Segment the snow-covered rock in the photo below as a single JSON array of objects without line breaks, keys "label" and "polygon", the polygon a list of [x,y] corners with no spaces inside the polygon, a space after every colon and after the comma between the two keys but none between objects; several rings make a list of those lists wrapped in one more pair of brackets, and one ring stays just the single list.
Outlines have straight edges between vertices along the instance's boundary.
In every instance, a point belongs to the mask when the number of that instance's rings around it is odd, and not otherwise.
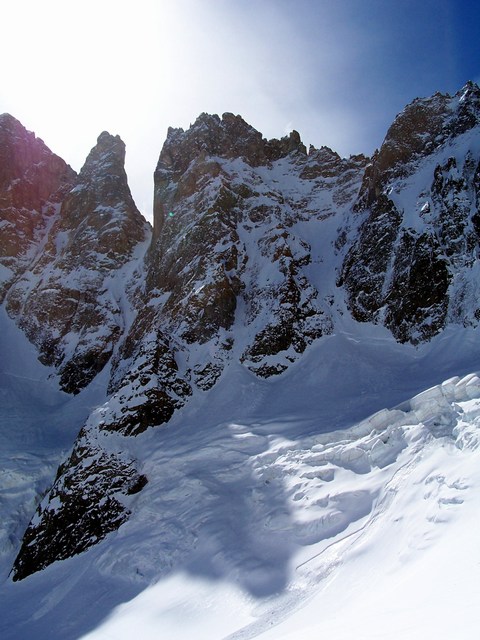
[{"label": "snow-covered rock", "polygon": [[454,96],[436,94],[430,98],[416,100],[401,113],[390,128],[384,142],[365,172],[361,191],[355,206],[356,215],[361,223],[358,233],[347,253],[339,281],[346,289],[349,308],[356,320],[379,322],[389,328],[398,341],[416,343],[430,339],[450,322],[475,326],[479,321],[478,292],[480,136],[480,89],[474,83],[468,83]]},{"label": "snow-covered rock", "polygon": [[[306,150],[296,131],[281,140],[266,140],[239,116],[202,114],[188,130],[170,129],[155,172],[153,234],[133,204],[123,166],[125,148],[120,139],[103,132],[75,182],[56,208],[35,257],[8,286],[4,307],[38,349],[42,363],[55,367],[63,391],[77,393],[94,383],[105,389],[105,403],[93,409],[29,526],[14,567],[17,580],[83,552],[127,525],[143,495],[162,496],[170,503],[196,501],[200,512],[213,480],[210,476],[198,485],[191,477],[200,463],[255,487],[258,477],[242,468],[243,454],[272,446],[263,434],[237,434],[219,448],[209,440],[229,421],[216,416],[245,405],[252,413],[270,397],[284,409],[295,396],[273,391],[305,376],[307,393],[299,393],[309,407],[319,395],[319,415],[324,415],[334,369],[340,388],[345,377],[355,390],[338,411],[348,412],[366,392],[365,370],[376,379],[377,388],[385,389],[394,368],[390,362],[383,381],[358,355],[351,361],[327,345],[355,345],[367,355],[380,344],[405,359],[447,327],[461,337],[478,325],[477,293],[480,163],[479,88],[470,82],[455,97],[439,95],[415,101],[399,115],[372,161],[360,155],[342,159],[328,147]],[[452,380],[412,400],[409,405],[367,416],[346,436],[328,435],[329,441],[315,441],[319,482],[329,482],[336,469],[360,475],[393,465],[409,443],[408,422],[422,422],[432,438],[450,436],[456,422],[453,401],[477,397],[478,378]],[[290,525],[287,544],[307,544],[342,533],[354,521],[370,513],[376,492],[359,493],[359,503],[349,489],[349,494],[319,498],[319,508],[330,506],[303,529],[301,524]],[[207,430],[195,443],[214,452],[210,458],[183,456],[186,473],[170,462],[160,443],[178,452],[173,430],[191,429],[198,415],[208,416],[197,428]],[[177,520],[183,541],[168,563],[183,562],[196,535],[181,518]],[[261,547],[268,547],[268,535],[286,530],[283,514],[268,520]],[[268,465],[265,457],[265,484],[275,478],[282,463]],[[241,577],[255,591],[266,591],[261,579]],[[167,485],[170,474],[177,474],[185,494]],[[177,528],[165,532],[167,548],[173,548]],[[304,504],[307,495],[295,489],[293,502]],[[161,528],[159,514],[147,515]],[[463,367],[465,351],[459,350],[458,361]],[[469,432],[462,440],[469,443],[476,437]],[[246,540],[256,534],[246,526]]]},{"label": "snow-covered rock", "polygon": [[0,122],[0,302],[2,302],[11,285],[42,253],[46,237],[63,198],[73,185],[76,174],[62,159],[51,152],[42,141],[9,114],[1,114]]},{"label": "snow-covered rock", "polygon": [[6,309],[38,349],[42,362],[57,367],[62,389],[75,393],[87,385],[108,362],[120,337],[131,321],[133,302],[132,278],[140,262],[150,236],[149,227],[135,206],[128,185],[124,168],[125,146],[118,136],[114,137],[104,131],[89,155],[71,190],[67,193],[53,215],[40,252],[10,288],[6,300]]}]

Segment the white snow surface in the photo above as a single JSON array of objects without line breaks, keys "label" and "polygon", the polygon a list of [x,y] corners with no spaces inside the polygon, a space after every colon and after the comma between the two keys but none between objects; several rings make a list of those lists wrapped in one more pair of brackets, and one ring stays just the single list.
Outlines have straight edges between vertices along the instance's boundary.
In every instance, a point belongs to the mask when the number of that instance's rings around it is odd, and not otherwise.
[{"label": "white snow surface", "polygon": [[346,320],[333,335],[318,340],[284,375],[261,381],[240,365],[232,364],[210,392],[199,392],[167,425],[124,440],[150,481],[141,493],[129,498],[130,520],[96,546],[14,584],[8,575],[24,528],[86,416],[105,399],[101,378],[74,399],[58,391],[51,371],[37,363],[34,350],[5,315],[1,316],[0,508],[1,534],[0,637],[5,640],[42,639],[126,640],[134,637],[179,639],[316,639],[331,631],[337,639],[473,639],[478,637],[480,486],[480,380],[474,372],[480,368],[480,343],[478,330],[451,328],[428,344],[416,348],[395,343],[386,329]]}]

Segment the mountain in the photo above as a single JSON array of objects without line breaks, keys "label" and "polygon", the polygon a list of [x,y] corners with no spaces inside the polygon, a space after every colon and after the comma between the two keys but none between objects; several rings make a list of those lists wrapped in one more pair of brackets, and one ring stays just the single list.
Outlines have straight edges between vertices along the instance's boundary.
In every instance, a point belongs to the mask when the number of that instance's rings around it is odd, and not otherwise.
[{"label": "mountain", "polygon": [[20,275],[40,255],[52,221],[63,199],[72,187],[75,179],[75,172],[60,158],[51,152],[42,141],[29,132],[14,118],[8,114],[2,114],[0,118],[0,198],[2,241],[0,246],[1,256],[1,279],[0,300],[3,301],[6,292],[14,279]]},{"label": "mountain", "polygon": [[[124,168],[125,146],[121,140],[103,132],[89,155],[79,175],[71,183],[61,202],[46,220],[45,203],[37,204],[38,225],[47,232],[38,241],[32,258],[6,290],[5,303],[7,313],[16,320],[29,339],[38,349],[42,363],[55,365],[59,373],[61,389],[76,394],[98,374],[109,360],[119,336],[123,331],[129,315],[128,286],[114,293],[111,283],[126,281],[135,269],[142,246],[149,238],[150,229],[133,202]],[[25,193],[30,194],[27,171],[16,179],[19,188],[25,182]],[[19,156],[23,154],[24,136],[12,143],[20,147]],[[13,212],[17,217],[19,208],[29,206],[28,199]],[[40,173],[37,180],[44,180]]]},{"label": "mountain", "polygon": [[346,289],[350,308],[355,318],[361,321],[379,321],[385,324],[399,341],[415,343],[426,340],[440,331],[449,323],[476,325],[479,318],[477,261],[479,242],[480,169],[478,148],[478,123],[480,111],[480,90],[474,83],[469,83],[453,97],[437,94],[431,98],[416,100],[401,113],[390,128],[383,144],[366,172],[355,211],[366,218],[344,262],[340,282]]},{"label": "mountain", "polygon": [[[165,423],[197,390],[206,391],[214,385],[228,362],[238,361],[261,378],[283,373],[316,338],[332,332],[332,291],[320,293],[307,271],[320,259],[317,246],[313,257],[309,238],[322,221],[342,216],[358,189],[366,158],[341,159],[328,149],[307,153],[295,131],[286,139],[266,141],[238,116],[226,114],[221,118],[202,114],[188,132],[170,130],[155,173],[155,214],[152,241],[145,256],[144,266],[120,264],[133,277],[120,282],[111,260],[105,264],[108,238],[103,242],[102,230],[111,230],[110,211],[124,210],[126,181],[113,185],[116,201],[112,204],[104,187],[112,172],[117,176],[117,145],[103,133],[59,214],[60,225],[71,227],[83,215],[81,253],[70,256],[70,246],[79,247],[75,230],[54,264],[59,273],[51,276],[52,260],[45,261],[47,273],[27,299],[40,314],[43,288],[52,296],[52,281],[63,284],[57,288],[57,299],[72,299],[71,289],[65,287],[74,273],[76,292],[83,288],[88,308],[76,313],[73,328],[70,308],[62,303],[61,332],[56,317],[46,321],[56,329],[58,358],[45,359],[46,364],[57,364],[63,390],[76,392],[111,358],[108,403],[89,418],[47,498],[39,506],[39,516],[28,530],[15,566],[19,578],[58,559],[79,552],[117,528],[129,514],[115,496],[120,492],[128,495],[140,489],[147,479],[135,471],[135,463],[122,436],[138,435],[149,426]],[[7,294],[7,310],[12,309],[11,297],[18,298],[15,286]],[[99,303],[88,305],[92,288]],[[26,315],[30,326],[36,314],[29,309]],[[85,489],[85,480],[93,475],[96,481]],[[54,228],[52,244],[58,245],[58,232]],[[28,336],[36,340],[39,323]],[[319,239],[322,245],[332,242],[328,236]],[[57,313],[57,304],[50,304],[51,313]],[[99,279],[106,271],[109,283]],[[123,260],[132,249],[120,253]],[[128,234],[120,228],[113,233]]]},{"label": "mountain", "polygon": [[[369,414],[402,401],[454,375],[462,376],[478,367],[478,278],[480,175],[480,88],[469,82],[456,94],[417,99],[395,118],[380,149],[370,159],[361,155],[343,158],[327,147],[306,149],[296,131],[281,139],[267,140],[239,116],[202,114],[188,130],[170,128],[154,173],[154,228],[142,218],[132,199],[124,168],[125,147],[120,138],[103,131],[78,175],[10,115],[0,116],[1,299],[5,357],[1,378],[6,412],[1,428],[6,445],[13,416],[23,416],[7,451],[15,460],[27,440],[46,462],[8,468],[3,555],[16,585],[42,583],[70,566],[77,573],[82,559],[91,557],[101,585],[119,576],[131,584],[129,594],[176,569],[216,577],[228,575],[256,598],[284,591],[293,550],[316,545],[375,515],[379,488],[354,489],[362,474],[371,480],[374,468],[397,474],[397,463],[419,453],[404,428],[413,418],[426,429],[422,444],[457,439],[454,403],[477,399],[475,378],[464,378],[457,395],[441,386],[421,411],[414,403],[367,420]],[[327,483],[348,470],[355,482],[344,491],[313,497],[315,516],[303,528],[301,515],[314,482]],[[32,415],[19,408],[27,400],[32,403]]]}]

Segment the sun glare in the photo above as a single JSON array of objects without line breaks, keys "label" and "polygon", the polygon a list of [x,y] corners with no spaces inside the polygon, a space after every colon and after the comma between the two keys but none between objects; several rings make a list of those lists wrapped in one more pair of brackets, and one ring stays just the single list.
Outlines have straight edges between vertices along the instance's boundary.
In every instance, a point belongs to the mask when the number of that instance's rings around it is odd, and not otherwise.
[{"label": "sun glare", "polygon": [[[432,20],[430,39],[419,41],[416,24],[402,40],[393,35],[392,15],[402,15],[398,7],[385,7],[374,15],[352,0],[336,3],[305,0],[290,3],[273,0],[222,0],[85,0],[81,4],[55,0],[5,0],[2,9],[0,112],[8,111],[44,139],[48,146],[79,170],[102,129],[121,136],[127,145],[126,167],[135,200],[144,214],[151,215],[152,175],[169,126],[187,128],[201,112],[218,113],[229,111],[239,114],[266,137],[279,137],[296,128],[307,145],[328,145],[343,155],[362,152],[371,153],[379,145],[386,125],[404,104],[418,95],[413,85],[425,84],[421,71],[434,86],[425,90],[446,89],[434,76],[446,66],[431,43],[441,37],[443,20]],[[408,61],[416,42],[420,42],[419,73],[412,78]],[[402,49],[402,41],[409,42],[409,50]],[[426,7],[415,9],[422,16]]]}]

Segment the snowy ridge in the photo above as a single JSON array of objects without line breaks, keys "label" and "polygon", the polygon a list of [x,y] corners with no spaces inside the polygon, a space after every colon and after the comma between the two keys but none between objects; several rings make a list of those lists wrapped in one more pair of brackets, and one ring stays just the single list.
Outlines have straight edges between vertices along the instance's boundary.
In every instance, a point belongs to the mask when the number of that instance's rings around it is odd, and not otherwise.
[{"label": "snowy ridge", "polygon": [[[476,550],[480,391],[480,353],[477,273],[480,265],[480,90],[470,82],[457,94],[416,100],[399,115],[371,162],[362,156],[343,159],[326,147],[307,152],[297,133],[269,142],[237,115],[202,116],[187,130],[170,130],[155,173],[155,216],[153,233],[133,204],[124,169],[125,148],[119,137],[103,132],[74,185],[62,183],[65,191],[17,253],[31,261],[8,288],[0,316],[0,470],[1,638],[49,640],[154,637],[222,639],[318,637],[328,632],[349,640],[359,627],[367,638],[375,617],[381,638],[472,638],[474,602],[469,590],[478,579]],[[450,601],[465,614],[456,626],[434,622],[439,608],[424,596],[431,591],[442,608]],[[449,598],[442,592],[439,565],[448,567]],[[31,183],[20,180],[19,198],[30,195]],[[30,210],[8,206],[6,217]],[[415,624],[405,618],[405,608],[416,612]],[[443,555],[459,557],[459,563],[448,563]]]},{"label": "snowy ridge", "polygon": [[[175,504],[175,536],[181,533],[182,498],[191,495],[190,505],[201,504],[207,528],[213,503],[217,520],[210,530],[224,536],[230,525],[236,527],[236,552],[226,560],[210,544],[206,548],[196,541],[195,511],[187,510],[191,536],[186,545],[207,564],[230,562],[230,581],[239,584],[248,577],[249,598],[221,583],[215,587],[200,579],[194,592],[188,589],[192,579],[179,576],[153,586],[129,604],[119,608],[110,621],[84,638],[91,640],[110,637],[127,638],[132,625],[139,625],[145,638],[159,630],[179,639],[195,637],[235,639],[288,637],[314,638],[335,624],[339,638],[351,638],[351,622],[340,622],[322,602],[326,588],[331,587],[339,594],[335,574],[356,576],[362,590],[362,575],[348,573],[349,566],[361,560],[377,573],[375,583],[368,585],[373,600],[393,579],[388,572],[395,570],[410,578],[409,571],[427,555],[434,555],[448,534],[448,527],[461,523],[464,502],[470,518],[480,480],[478,465],[480,434],[480,379],[474,374],[461,378],[453,378],[416,396],[400,410],[382,411],[346,431],[293,442],[278,438],[265,452],[256,453],[266,443],[243,425],[230,425],[234,446],[224,447],[234,472],[226,480],[211,463],[222,449],[222,441],[214,442],[211,451],[202,453],[203,464],[189,481],[173,474],[174,489],[162,497],[162,505]],[[240,533],[238,515],[239,495],[253,503],[251,526]],[[400,604],[401,618],[389,619],[389,637],[401,637],[406,624]],[[457,637],[473,638],[472,618],[468,616],[457,623]],[[293,550],[286,575],[279,574],[279,554],[284,547]],[[417,618],[415,634],[436,633],[440,627],[429,617],[427,630]],[[256,479],[255,488],[248,484],[248,475],[235,467],[244,458]],[[275,511],[274,493],[283,484],[286,507]],[[227,480],[222,489],[231,500],[222,504],[216,490]],[[462,588],[454,600],[461,606],[468,595]],[[175,456],[176,468],[186,465],[186,456]],[[171,539],[176,558],[183,551]],[[167,529],[162,550],[169,549]],[[194,574],[206,572],[195,571],[195,563],[187,569]],[[476,535],[471,531],[469,554]],[[387,571],[383,571],[379,561],[387,563]],[[243,618],[245,627],[234,629]],[[379,544],[381,538],[389,538],[388,544]],[[256,600],[262,595],[272,594],[265,600]],[[199,605],[206,598],[209,606]]]},{"label": "snowy ridge", "polygon": [[[106,585],[129,599],[137,592],[139,596],[115,610],[109,620],[83,638],[127,640],[134,628],[147,639],[159,633],[181,640],[193,637],[227,639],[302,637],[308,639],[335,628],[339,638],[351,638],[352,624],[336,611],[349,593],[354,608],[367,588],[373,601],[392,589],[396,597],[390,609],[365,610],[355,624],[387,624],[391,638],[404,637],[406,623],[401,597],[408,600],[417,567],[435,561],[446,544],[462,566],[464,554],[474,554],[476,529],[472,526],[479,487],[480,381],[476,374],[451,378],[421,393],[394,410],[382,410],[346,430],[292,439],[281,435],[268,436],[260,423],[241,422],[212,425],[207,433],[187,428],[187,434],[166,433],[162,446],[146,456],[154,441],[145,434],[138,440],[137,455],[143,448],[144,470],[151,482],[132,502],[133,516],[106,542],[77,557],[51,566],[23,585],[6,585],[1,590],[6,603],[20,587],[28,599],[24,605],[30,610],[33,597],[39,602],[33,615],[36,638],[66,638],[70,617],[80,620],[78,630],[91,625],[75,605],[102,592]],[[465,614],[457,623],[457,638],[473,639],[468,604],[471,595],[456,579],[456,593],[448,596]],[[439,630],[442,623],[429,617],[422,622],[419,611],[413,637]],[[7,615],[3,638],[28,637],[30,625],[11,630]],[[469,523],[469,535],[463,532],[462,547],[457,549],[455,534]],[[54,599],[48,585],[56,583]],[[465,576],[467,587],[475,579]],[[453,578],[445,575],[445,585]]]},{"label": "snowy ridge", "polygon": [[361,225],[346,254],[339,283],[345,286],[349,308],[357,320],[379,322],[388,327],[398,341],[416,343],[429,339],[450,323],[476,326],[480,314],[476,304],[478,285],[479,226],[478,215],[480,179],[480,89],[468,82],[454,97],[436,94],[430,98],[414,101],[398,116],[388,132],[384,142],[365,172],[360,196],[355,205],[356,212],[362,213]]}]

